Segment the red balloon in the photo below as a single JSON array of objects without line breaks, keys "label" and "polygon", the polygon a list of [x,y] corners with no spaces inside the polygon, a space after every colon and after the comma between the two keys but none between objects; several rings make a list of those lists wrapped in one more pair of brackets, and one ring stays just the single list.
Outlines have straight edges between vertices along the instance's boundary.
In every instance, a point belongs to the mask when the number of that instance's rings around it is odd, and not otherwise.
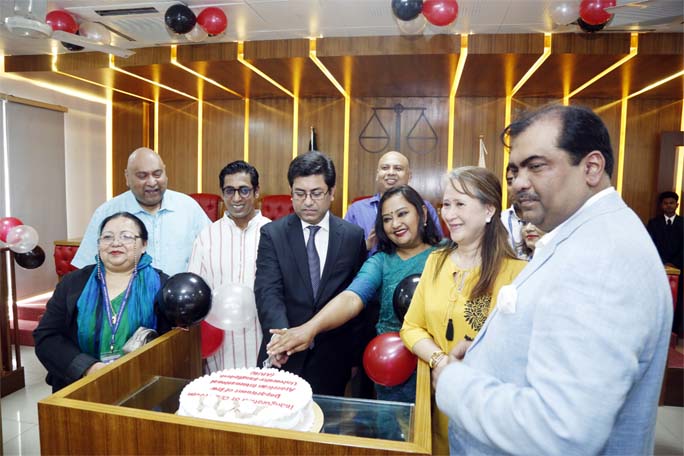
[{"label": "red balloon", "polygon": [[426,19],[432,24],[436,26],[446,26],[455,21],[458,15],[458,4],[456,0],[425,0],[422,8],[422,12]]},{"label": "red balloon", "polygon": [[217,35],[222,33],[227,27],[227,18],[223,10],[217,7],[207,7],[197,17],[197,23],[210,35]]},{"label": "red balloon", "polygon": [[205,359],[213,355],[219,349],[223,342],[225,334],[224,330],[215,327],[203,321],[200,323],[201,333],[201,346],[202,358]]},{"label": "red balloon", "polygon": [[46,23],[52,27],[53,31],[59,30],[75,34],[79,28],[78,24],[74,18],[71,14],[65,11],[61,10],[54,10],[49,12],[46,16]]},{"label": "red balloon", "polygon": [[0,241],[6,242],[6,238],[9,231],[16,226],[23,225],[23,223],[20,219],[13,217],[4,217],[0,219]]},{"label": "red balloon", "polygon": [[399,385],[407,381],[416,369],[417,365],[417,357],[408,350],[404,345],[400,337],[398,332],[390,332],[378,336],[371,340],[364,352],[363,357],[363,365],[368,377],[376,383],[389,387]]},{"label": "red balloon", "polygon": [[616,6],[616,0],[583,0],[580,4],[580,18],[589,25],[597,25],[604,24],[610,20],[613,14],[606,12],[604,8]]}]

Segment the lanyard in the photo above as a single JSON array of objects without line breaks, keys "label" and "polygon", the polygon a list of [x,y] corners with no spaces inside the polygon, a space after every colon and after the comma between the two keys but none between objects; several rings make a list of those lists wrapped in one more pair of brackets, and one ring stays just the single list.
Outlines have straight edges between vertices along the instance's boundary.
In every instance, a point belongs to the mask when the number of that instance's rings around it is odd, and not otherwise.
[{"label": "lanyard", "polygon": [[119,327],[123,313],[129,298],[133,282],[137,274],[137,267],[134,271],[127,286],[126,291],[119,310],[115,316],[111,302],[102,272],[100,268],[98,268],[98,273],[103,301],[107,315],[107,321],[111,329],[110,348],[110,352],[114,350],[115,337]]}]

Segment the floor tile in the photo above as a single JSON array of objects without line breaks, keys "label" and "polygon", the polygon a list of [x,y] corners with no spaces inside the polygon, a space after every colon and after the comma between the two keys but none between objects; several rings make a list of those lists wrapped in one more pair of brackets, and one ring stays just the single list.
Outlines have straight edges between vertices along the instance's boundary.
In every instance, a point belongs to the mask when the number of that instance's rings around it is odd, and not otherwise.
[{"label": "floor tile", "polygon": [[679,437],[679,443],[684,447],[684,407],[664,406],[658,408],[657,425],[659,426],[663,426],[674,435]]},{"label": "floor tile", "polygon": [[40,455],[40,441],[39,437],[38,426],[34,425],[33,427],[29,428],[18,436],[3,443],[3,454],[7,456],[12,456],[16,455],[25,456],[29,456]]},{"label": "floor tile", "polygon": [[684,455],[684,448],[681,443],[681,437],[674,436],[666,427],[657,425],[656,428],[654,456],[679,456]]},{"label": "floor tile", "polygon": [[37,425],[33,423],[25,423],[13,420],[6,420],[2,419],[2,434],[3,442],[6,442],[16,437],[30,428]]}]

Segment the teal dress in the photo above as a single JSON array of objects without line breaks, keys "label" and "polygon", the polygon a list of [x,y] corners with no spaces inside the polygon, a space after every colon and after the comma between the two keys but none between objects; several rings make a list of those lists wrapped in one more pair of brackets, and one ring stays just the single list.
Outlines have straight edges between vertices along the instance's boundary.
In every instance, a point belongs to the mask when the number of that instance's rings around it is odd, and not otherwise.
[{"label": "teal dress", "polygon": [[[403,322],[397,319],[393,306],[393,296],[396,286],[407,276],[422,273],[428,256],[434,251],[435,247],[429,247],[424,251],[405,260],[395,253],[391,255],[383,252],[377,253],[367,260],[347,290],[356,293],[365,305],[366,305],[379,295],[380,301],[380,310],[376,331],[378,335],[390,332],[399,332]],[[387,387],[376,384],[377,399],[404,402],[415,402],[415,373],[404,383],[394,387]]]}]

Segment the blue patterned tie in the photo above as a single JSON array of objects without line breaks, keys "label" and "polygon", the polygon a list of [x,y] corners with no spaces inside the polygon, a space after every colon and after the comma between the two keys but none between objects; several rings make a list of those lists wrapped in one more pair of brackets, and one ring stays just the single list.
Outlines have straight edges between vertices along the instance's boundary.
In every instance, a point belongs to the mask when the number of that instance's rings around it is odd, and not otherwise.
[{"label": "blue patterned tie", "polygon": [[320,284],[320,261],[315,244],[315,235],[321,227],[319,226],[311,225],[307,227],[310,231],[310,233],[306,247],[308,259],[308,263],[310,276],[314,297],[316,296],[319,284]]}]

